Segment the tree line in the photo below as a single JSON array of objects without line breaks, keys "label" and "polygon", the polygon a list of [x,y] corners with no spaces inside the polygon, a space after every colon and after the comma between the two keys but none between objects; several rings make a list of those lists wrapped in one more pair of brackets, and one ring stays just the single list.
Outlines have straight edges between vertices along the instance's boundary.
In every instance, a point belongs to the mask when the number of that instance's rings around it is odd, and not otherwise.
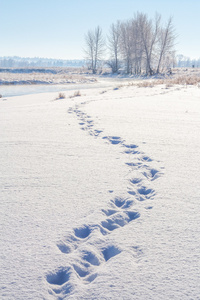
[{"label": "tree line", "polygon": [[0,57],[0,68],[22,68],[41,67],[79,67],[79,68],[85,65],[85,61],[76,59],[71,60],[55,59],[34,57],[36,58],[24,57],[13,56],[11,57]]},{"label": "tree line", "polygon": [[200,66],[200,58],[198,59],[192,59],[189,57],[187,57],[181,54],[177,55],[177,67],[188,68],[199,68]]},{"label": "tree line", "polygon": [[[156,14],[154,19],[149,18],[147,14],[141,13],[138,12],[132,19],[125,21],[118,21],[110,26],[109,33],[106,38],[103,35],[102,30],[99,25],[93,30],[89,30],[85,36],[85,51],[88,67],[94,74],[97,73],[99,67],[102,61],[106,61],[107,66],[109,66],[113,73],[117,73],[122,69],[128,74],[133,74],[138,75],[142,74],[151,75],[162,72],[168,68],[169,69],[175,62],[175,53],[174,46],[176,36],[171,16],[165,25],[161,25],[161,14]],[[104,59],[107,55],[108,59]]]}]

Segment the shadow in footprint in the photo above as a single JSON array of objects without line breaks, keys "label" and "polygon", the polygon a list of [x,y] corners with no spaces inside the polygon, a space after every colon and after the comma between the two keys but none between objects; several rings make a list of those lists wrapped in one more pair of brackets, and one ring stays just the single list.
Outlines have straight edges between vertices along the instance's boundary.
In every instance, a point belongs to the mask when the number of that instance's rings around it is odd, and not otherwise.
[{"label": "shadow in footprint", "polygon": [[142,187],[138,189],[138,193],[142,196],[145,196],[146,199],[150,199],[151,197],[155,195],[155,190],[148,188],[147,188],[144,186],[142,186]]},{"label": "shadow in footprint", "polygon": [[130,211],[126,211],[126,213],[128,216],[129,220],[128,221],[130,222],[140,217],[140,213],[138,212]]},{"label": "shadow in footprint", "polygon": [[119,228],[119,224],[118,226],[115,221],[111,219],[107,219],[107,220],[101,222],[101,225],[106,229],[110,231],[112,231],[118,228]]},{"label": "shadow in footprint", "polygon": [[71,248],[68,246],[63,242],[62,242],[58,244],[57,245],[57,246],[61,252],[67,254],[71,252]]},{"label": "shadow in footprint", "polygon": [[112,201],[116,207],[124,209],[130,208],[133,204],[133,200],[124,199],[119,197],[117,197],[113,200]]},{"label": "shadow in footprint", "polygon": [[126,145],[128,144],[123,144],[123,146],[129,149],[133,149],[138,148],[138,146],[134,144]]},{"label": "shadow in footprint", "polygon": [[149,172],[144,172],[143,175],[148,179],[152,181],[158,178],[159,176],[159,171],[155,169],[150,169]]},{"label": "shadow in footprint", "polygon": [[83,255],[82,256],[83,260],[84,260],[92,265],[97,266],[101,265],[100,264],[100,262],[98,258],[95,254],[90,251],[83,251]]},{"label": "shadow in footprint", "polygon": [[74,264],[73,267],[76,272],[77,273],[79,277],[83,278],[88,275],[88,271],[87,268],[84,268],[84,269],[80,267],[79,266]]},{"label": "shadow in footprint", "polygon": [[112,216],[114,217],[110,218],[109,218],[104,221],[101,222],[101,225],[106,229],[110,231],[112,231],[116,229],[124,226],[133,220],[137,219],[140,215],[138,212],[130,211],[125,211],[123,212]]},{"label": "shadow in footprint", "polygon": [[119,208],[123,206],[125,204],[126,200],[126,199],[116,197],[113,202],[114,202],[115,205]]},{"label": "shadow in footprint", "polygon": [[110,246],[108,247],[102,251],[102,253],[104,257],[105,261],[107,261],[113,257],[121,253],[121,250],[118,248],[114,246]]},{"label": "shadow in footprint", "polygon": [[111,144],[116,145],[120,143],[122,143],[122,141],[120,137],[116,136],[106,136],[101,139],[107,139]]},{"label": "shadow in footprint", "polygon": [[87,283],[90,283],[96,279],[97,275],[97,273],[93,274],[92,274],[85,279],[89,282]]},{"label": "shadow in footprint", "polygon": [[140,168],[143,164],[139,162],[137,163],[127,163],[125,164],[131,167],[139,167]]},{"label": "shadow in footprint", "polygon": [[102,130],[94,130],[96,134],[99,134],[103,132]]},{"label": "shadow in footprint", "polygon": [[152,162],[153,161],[150,157],[146,156],[143,156],[142,159],[143,161]]},{"label": "shadow in footprint", "polygon": [[117,210],[108,209],[106,210],[102,209],[102,211],[106,216],[110,216],[118,212]]},{"label": "shadow in footprint", "polygon": [[79,228],[75,228],[74,231],[74,235],[70,235],[67,239],[66,237],[66,242],[62,241],[57,244],[57,246],[61,252],[67,254],[73,252],[71,251],[77,249],[77,248],[81,241],[79,240],[83,240],[87,238],[90,234],[92,230],[91,227],[87,226],[88,225],[83,225],[83,226]]},{"label": "shadow in footprint", "polygon": [[136,154],[140,154],[140,152],[139,151],[131,150],[132,149],[124,151],[124,153],[129,154],[134,154],[132,155]]},{"label": "shadow in footprint", "polygon": [[57,271],[57,272],[52,274],[48,274],[46,277],[48,283],[51,284],[56,285],[60,285],[60,286],[67,282],[68,280],[69,282],[71,271],[70,273],[70,268],[62,268]]},{"label": "shadow in footprint", "polygon": [[128,195],[129,194],[133,196],[136,194],[135,191],[128,191]]},{"label": "shadow in footprint", "polygon": [[87,238],[90,234],[91,232],[91,228],[89,226],[85,225],[85,226],[79,228],[75,228],[74,231],[76,237],[83,239]]},{"label": "shadow in footprint", "polygon": [[134,178],[130,180],[131,184],[135,185],[136,184],[140,183],[142,180],[139,178]]}]

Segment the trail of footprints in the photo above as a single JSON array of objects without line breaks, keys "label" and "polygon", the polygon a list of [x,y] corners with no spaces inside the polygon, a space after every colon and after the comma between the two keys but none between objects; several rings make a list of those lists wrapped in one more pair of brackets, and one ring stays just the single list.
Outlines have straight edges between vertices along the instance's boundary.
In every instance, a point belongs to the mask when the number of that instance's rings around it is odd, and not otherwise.
[{"label": "trail of footprints", "polygon": [[[152,200],[156,193],[153,189],[143,184],[144,180],[152,181],[160,177],[162,173],[150,166],[152,159],[138,150],[138,146],[133,144],[126,144],[119,136],[102,136],[103,131],[94,128],[94,123],[90,116],[81,111],[77,105],[75,109],[70,108],[68,113],[75,113],[79,121],[82,130],[88,131],[90,135],[101,138],[113,145],[120,145],[124,153],[135,159],[125,163],[128,167],[139,171],[140,176],[129,179],[129,184],[127,188],[127,198],[125,199],[118,197],[110,200],[110,208],[102,209],[102,214],[103,218],[101,222],[92,224],[84,224],[78,228],[74,228],[72,232],[62,241],[57,244],[58,249],[64,254],[70,256],[69,265],[65,267],[61,267],[56,271],[47,275],[46,278],[50,288],[49,293],[57,297],[62,300],[66,295],[71,293],[75,288],[72,282],[77,282],[84,284],[90,284],[98,275],[98,267],[105,263],[113,257],[120,254],[123,251],[115,245],[110,245],[106,247],[103,238],[107,235],[112,234],[112,232],[121,228],[140,217],[140,213],[132,209],[135,200],[139,201]],[[99,237],[98,247],[95,247],[93,242],[96,237]],[[151,209],[152,205],[146,208]]]},{"label": "trail of footprints", "polygon": [[[51,287],[51,293],[59,294],[61,298],[65,295],[73,291],[74,288],[71,281],[78,280],[82,282],[82,284],[89,284],[97,277],[98,267],[105,263],[113,257],[121,253],[121,249],[114,245],[104,246],[103,242],[100,239],[100,250],[95,247],[92,242],[93,238],[94,237],[99,234],[103,237],[104,236],[110,234],[115,230],[125,226],[130,222],[140,217],[140,214],[136,211],[130,209],[133,203],[133,201],[126,199],[116,198],[110,201],[110,209],[102,209],[102,213],[105,217],[100,223],[92,224],[85,224],[77,228],[74,228],[72,233],[62,241],[57,244],[59,250],[63,253],[71,256],[72,263],[68,266],[59,268],[56,272],[48,274],[46,278]],[[75,258],[73,263],[73,257]]]}]

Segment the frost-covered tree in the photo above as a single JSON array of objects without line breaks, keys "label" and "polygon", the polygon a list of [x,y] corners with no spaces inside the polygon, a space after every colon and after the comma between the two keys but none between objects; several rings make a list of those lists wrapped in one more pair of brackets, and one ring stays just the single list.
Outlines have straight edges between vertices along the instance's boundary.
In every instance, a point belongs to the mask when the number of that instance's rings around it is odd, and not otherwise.
[{"label": "frost-covered tree", "polygon": [[85,47],[86,59],[87,59],[89,63],[89,67],[92,71],[94,75],[97,71],[98,65],[101,60],[102,59],[105,47],[105,41],[102,34],[102,30],[99,26],[93,31],[89,30],[85,37]]},{"label": "frost-covered tree", "polygon": [[[149,18],[147,14],[137,13],[133,18],[127,21],[119,21],[115,24],[111,24],[110,32],[108,38],[108,47],[110,55],[107,65],[111,68],[113,73],[118,71],[120,66],[122,66],[127,74],[139,74],[144,73],[147,75],[152,75],[160,72],[172,65],[174,65],[175,59],[174,42],[176,37],[172,22],[172,18],[170,18],[165,26],[161,26],[161,15],[156,14],[154,19]],[[101,30],[98,26],[94,32],[89,31],[85,38],[86,42],[86,52],[90,67],[93,71],[93,73],[96,73],[98,63],[102,57],[104,50],[104,41]]]},{"label": "frost-covered tree", "polygon": [[166,58],[167,57],[172,59],[172,50],[174,46],[174,42],[176,37],[174,32],[174,28],[172,22],[172,17],[170,17],[167,24],[164,28],[160,27],[158,37],[158,58],[157,73],[161,72],[160,71],[160,68],[163,62],[163,67],[167,67],[164,62],[165,62]]},{"label": "frost-covered tree", "polygon": [[131,35],[131,39],[132,47],[131,46],[132,52],[132,68],[133,68],[132,72],[135,74],[141,74],[143,61],[144,55],[144,50],[142,42],[141,30],[140,25],[140,17],[141,17],[139,13],[137,13],[137,14],[131,21],[131,32],[130,30]]},{"label": "frost-covered tree", "polygon": [[107,65],[110,67],[111,67],[113,73],[117,73],[119,71],[120,65],[120,42],[121,30],[121,26],[120,21],[117,21],[117,23],[111,25],[109,34],[108,39],[108,46],[110,55],[110,59],[107,61]]},{"label": "frost-covered tree", "polygon": [[140,23],[142,41],[145,55],[146,74],[148,75],[152,75],[153,73],[153,56],[157,40],[160,27],[160,22],[161,16],[157,14],[156,15],[154,22],[150,19],[147,18],[149,17],[145,14],[141,14]]},{"label": "frost-covered tree", "polygon": [[121,25],[121,37],[120,42],[121,54],[123,58],[126,72],[127,74],[132,73],[132,48],[133,42],[132,44],[131,29],[131,22],[129,21],[125,22],[124,21]]}]

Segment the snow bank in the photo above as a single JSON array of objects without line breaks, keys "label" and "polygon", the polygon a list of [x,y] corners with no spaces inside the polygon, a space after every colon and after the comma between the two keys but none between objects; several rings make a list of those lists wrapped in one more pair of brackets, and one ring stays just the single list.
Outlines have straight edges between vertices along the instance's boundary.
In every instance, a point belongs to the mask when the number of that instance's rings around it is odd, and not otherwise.
[{"label": "snow bank", "polygon": [[57,73],[48,73],[44,71],[40,72],[36,70],[35,72],[27,73],[20,73],[0,72],[0,85],[20,85],[49,84],[64,84],[89,83],[96,82],[96,80],[94,77],[76,73],[68,72],[69,73],[61,72],[61,71]]}]

